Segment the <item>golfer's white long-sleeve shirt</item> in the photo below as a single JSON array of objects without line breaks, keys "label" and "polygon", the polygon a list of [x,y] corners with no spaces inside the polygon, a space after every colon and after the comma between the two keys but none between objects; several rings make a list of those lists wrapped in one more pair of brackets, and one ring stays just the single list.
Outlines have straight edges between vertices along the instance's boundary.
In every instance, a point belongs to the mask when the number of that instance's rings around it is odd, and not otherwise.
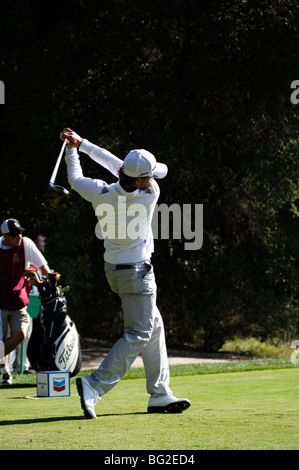
[{"label": "golfer's white long-sleeve shirt", "polygon": [[[153,251],[153,237],[151,224],[154,211],[160,192],[158,184],[153,179],[150,187],[145,190],[136,190],[132,192],[126,192],[121,186],[119,181],[109,184],[100,179],[84,178],[77,149],[67,148],[65,157],[67,165],[68,178],[70,186],[84,198],[92,204],[100,225],[96,227],[96,235],[100,238],[104,238],[105,251],[104,256],[105,261],[112,264],[133,263],[140,262],[150,258]],[[111,172],[114,176],[118,177],[118,171],[124,162],[108,151],[95,145],[84,139],[78,151],[88,154],[96,162]]]}]

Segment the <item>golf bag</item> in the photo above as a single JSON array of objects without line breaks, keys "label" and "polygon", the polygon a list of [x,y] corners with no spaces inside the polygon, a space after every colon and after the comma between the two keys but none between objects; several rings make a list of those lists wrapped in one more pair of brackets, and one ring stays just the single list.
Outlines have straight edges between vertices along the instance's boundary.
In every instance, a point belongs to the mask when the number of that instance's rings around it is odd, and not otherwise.
[{"label": "golf bag", "polygon": [[60,278],[60,274],[56,273],[49,273],[49,279],[41,278],[36,270],[29,269],[25,271],[25,275],[30,281],[30,285],[36,285],[38,289],[41,302],[40,312],[37,318],[33,319],[33,326],[27,349],[27,355],[31,365],[34,370],[39,371],[49,370],[70,371],[72,378],[80,371],[82,359],[80,340],[75,324],[67,314],[67,302],[64,294],[68,289],[68,287],[62,288],[59,286]]}]

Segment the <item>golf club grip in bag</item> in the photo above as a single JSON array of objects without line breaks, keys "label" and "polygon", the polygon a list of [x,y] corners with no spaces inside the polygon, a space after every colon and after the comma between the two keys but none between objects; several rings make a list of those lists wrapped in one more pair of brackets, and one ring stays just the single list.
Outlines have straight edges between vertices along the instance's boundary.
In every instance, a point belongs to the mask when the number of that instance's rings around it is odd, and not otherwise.
[{"label": "golf club grip in bag", "polygon": [[50,274],[58,274],[56,273],[50,273],[49,280],[44,280],[42,285],[38,286],[41,300],[41,305],[39,314],[37,318],[33,319],[33,329],[28,343],[27,354],[30,363],[34,370],[38,371],[51,370],[69,371],[73,377],[80,371],[82,360],[81,349],[79,337],[75,324],[67,314],[67,300],[59,287],[57,287],[57,280]]}]

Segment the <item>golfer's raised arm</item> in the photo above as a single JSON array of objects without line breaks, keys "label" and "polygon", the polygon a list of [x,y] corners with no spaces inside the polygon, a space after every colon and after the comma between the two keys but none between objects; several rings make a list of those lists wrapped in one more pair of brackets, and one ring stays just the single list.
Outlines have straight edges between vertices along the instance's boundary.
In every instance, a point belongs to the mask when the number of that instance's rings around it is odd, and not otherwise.
[{"label": "golfer's raised arm", "polygon": [[80,152],[88,154],[94,161],[102,166],[109,171],[118,178],[118,172],[123,163],[123,161],[117,157],[107,150],[91,143],[88,140],[81,137],[74,131],[69,128],[64,128],[61,134],[61,139],[67,138],[69,142],[68,148],[78,148]]},{"label": "golfer's raised arm", "polygon": [[80,151],[85,153],[89,155],[94,161],[102,166],[106,169],[110,171],[114,176],[118,177],[118,171],[124,162],[107,150],[91,143],[88,140],[84,139],[79,148]]},{"label": "golfer's raised arm", "polygon": [[68,180],[71,188],[80,194],[86,201],[92,202],[94,198],[98,193],[100,188],[105,186],[105,184],[102,180],[98,180],[89,178],[83,176],[82,168],[80,162],[78,153],[76,148],[68,148],[67,146],[66,151],[65,159],[67,166],[67,170]]}]

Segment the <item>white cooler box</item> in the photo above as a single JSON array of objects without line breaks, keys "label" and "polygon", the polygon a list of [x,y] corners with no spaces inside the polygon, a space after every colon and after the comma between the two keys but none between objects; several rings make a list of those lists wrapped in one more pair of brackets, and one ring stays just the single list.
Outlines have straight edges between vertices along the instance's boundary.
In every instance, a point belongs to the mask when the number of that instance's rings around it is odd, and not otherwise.
[{"label": "white cooler box", "polygon": [[71,384],[70,372],[54,371],[41,371],[36,373],[37,379],[37,397],[61,397],[70,396],[70,382]]}]

